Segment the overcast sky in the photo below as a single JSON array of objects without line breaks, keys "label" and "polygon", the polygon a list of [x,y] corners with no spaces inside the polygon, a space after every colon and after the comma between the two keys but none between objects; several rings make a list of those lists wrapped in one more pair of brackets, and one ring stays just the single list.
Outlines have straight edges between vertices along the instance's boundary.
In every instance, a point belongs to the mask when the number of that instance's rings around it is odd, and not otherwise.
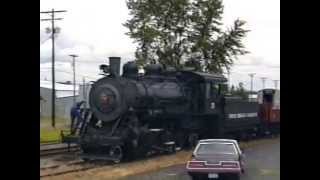
[{"label": "overcast sky", "polygon": [[[69,12],[56,14],[65,19],[56,22],[57,26],[61,28],[61,32],[57,35],[56,42],[56,69],[57,67],[56,80],[61,81],[72,80],[71,58],[67,54],[74,53],[79,55],[77,62],[77,78],[79,82],[84,76],[88,80],[95,80],[99,71],[98,67],[101,63],[105,63],[109,56],[122,56],[123,62],[134,59],[135,43],[124,33],[128,31],[122,24],[129,18],[128,11],[124,0],[40,0],[40,11],[47,11],[53,8],[57,10],[66,10]],[[248,22],[246,28],[250,30],[244,42],[246,47],[250,54],[239,57],[232,69],[232,73],[230,78],[232,84],[237,84],[242,81],[248,89],[250,87],[250,79],[247,73],[256,73],[254,81],[254,89],[261,89],[262,85],[261,77],[267,77],[266,87],[274,87],[273,79],[280,79],[280,0],[224,0],[224,19],[225,27],[231,26],[233,22],[237,17]],[[50,22],[40,22],[40,78],[50,80],[51,78],[50,72],[51,48],[51,41],[45,31],[46,27],[50,26]],[[45,18],[49,15],[41,14],[39,18]]]}]

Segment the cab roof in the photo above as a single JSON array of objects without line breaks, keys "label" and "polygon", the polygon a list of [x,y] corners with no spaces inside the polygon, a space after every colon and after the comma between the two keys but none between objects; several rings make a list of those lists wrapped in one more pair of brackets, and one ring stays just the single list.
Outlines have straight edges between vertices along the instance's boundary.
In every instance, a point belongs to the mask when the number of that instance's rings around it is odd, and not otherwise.
[{"label": "cab roof", "polygon": [[196,77],[201,80],[204,81],[208,81],[212,82],[211,81],[223,83],[223,82],[227,82],[227,78],[226,78],[221,74],[212,73],[208,73],[193,71],[182,71],[182,73],[190,75]]}]

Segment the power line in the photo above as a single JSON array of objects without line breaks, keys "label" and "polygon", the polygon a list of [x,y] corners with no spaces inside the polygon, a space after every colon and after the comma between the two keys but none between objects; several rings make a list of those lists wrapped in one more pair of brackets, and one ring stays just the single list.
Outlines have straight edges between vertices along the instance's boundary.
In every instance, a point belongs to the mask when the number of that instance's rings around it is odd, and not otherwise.
[{"label": "power line", "polygon": [[40,45],[44,44],[45,42],[51,38],[51,36],[48,37],[48,38],[41,42],[40,41]]},{"label": "power line", "polygon": [[52,48],[52,126],[55,127],[55,36],[54,36],[56,32],[55,25],[55,21],[60,20],[62,20],[62,18],[55,18],[55,13],[59,13],[66,12],[65,10],[60,10],[56,11],[53,9],[50,11],[44,11],[39,13],[42,14],[48,14],[52,17],[51,18],[43,19],[39,19],[42,21],[50,21],[51,23],[51,30]]},{"label": "power line", "polygon": [[[80,74],[78,73],[79,76],[84,77],[91,79],[95,79],[94,80],[98,79],[98,77],[94,77],[86,75]],[[74,74],[71,72],[66,71],[62,70],[56,69],[56,71],[66,73],[72,75]],[[44,72],[46,71],[41,71]]]}]

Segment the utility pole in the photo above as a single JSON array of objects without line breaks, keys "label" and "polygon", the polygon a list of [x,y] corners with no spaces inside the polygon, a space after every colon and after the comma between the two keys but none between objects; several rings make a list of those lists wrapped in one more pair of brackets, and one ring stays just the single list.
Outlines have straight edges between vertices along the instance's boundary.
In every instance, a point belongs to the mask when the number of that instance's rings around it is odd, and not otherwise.
[{"label": "utility pole", "polygon": [[87,95],[86,90],[86,83],[85,85],[86,81],[85,83],[85,77],[83,77],[83,98],[84,100],[86,103],[85,102],[84,106],[86,109],[86,105],[87,101],[86,98],[86,93]]},{"label": "utility pole", "polygon": [[256,73],[249,73],[251,74],[247,74],[250,76],[251,80],[251,91],[250,89],[251,93],[250,91],[251,95],[253,91],[253,78]]},{"label": "utility pole", "polygon": [[274,81],[275,89],[277,90],[278,81],[280,80],[272,80]]},{"label": "utility pole", "polygon": [[261,77],[262,83],[262,89],[265,89],[265,82],[267,78],[265,77]]},{"label": "utility pole", "polygon": [[51,30],[52,48],[52,126],[55,127],[55,90],[55,35],[56,31],[55,26],[55,21],[58,20],[62,20],[62,18],[55,18],[55,13],[58,13],[67,12],[64,10],[55,11],[53,8],[51,11],[44,11],[39,13],[44,14],[48,14],[52,17],[51,18],[45,19],[41,19],[41,21],[51,21]]},{"label": "utility pole", "polygon": [[68,55],[74,59],[72,59],[73,73],[73,103],[75,106],[76,102],[76,78],[75,63],[75,58],[79,56],[76,55],[74,54],[70,54],[72,55]]}]

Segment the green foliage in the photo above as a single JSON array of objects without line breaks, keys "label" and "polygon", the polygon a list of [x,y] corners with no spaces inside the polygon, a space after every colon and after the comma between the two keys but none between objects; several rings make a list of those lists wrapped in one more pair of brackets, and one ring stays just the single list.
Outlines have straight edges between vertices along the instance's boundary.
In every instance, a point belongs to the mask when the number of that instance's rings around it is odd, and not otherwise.
[{"label": "green foliage", "polygon": [[247,54],[241,41],[248,31],[243,29],[245,22],[237,19],[229,30],[223,31],[221,22],[223,11],[222,0],[127,0],[127,6],[130,12],[131,18],[123,25],[130,30],[127,34],[137,42],[138,46],[135,53],[136,59],[139,65],[143,65],[147,63],[154,63],[158,62],[166,66],[172,66],[179,69],[185,66],[193,67],[198,70],[203,71],[220,73],[225,69],[228,71],[237,55]]},{"label": "green foliage", "polygon": [[248,99],[249,91],[248,91],[244,88],[243,83],[240,82],[238,86],[239,87],[234,87],[236,86],[232,85],[229,91],[229,93],[233,96],[238,96],[242,98],[243,99]]}]

